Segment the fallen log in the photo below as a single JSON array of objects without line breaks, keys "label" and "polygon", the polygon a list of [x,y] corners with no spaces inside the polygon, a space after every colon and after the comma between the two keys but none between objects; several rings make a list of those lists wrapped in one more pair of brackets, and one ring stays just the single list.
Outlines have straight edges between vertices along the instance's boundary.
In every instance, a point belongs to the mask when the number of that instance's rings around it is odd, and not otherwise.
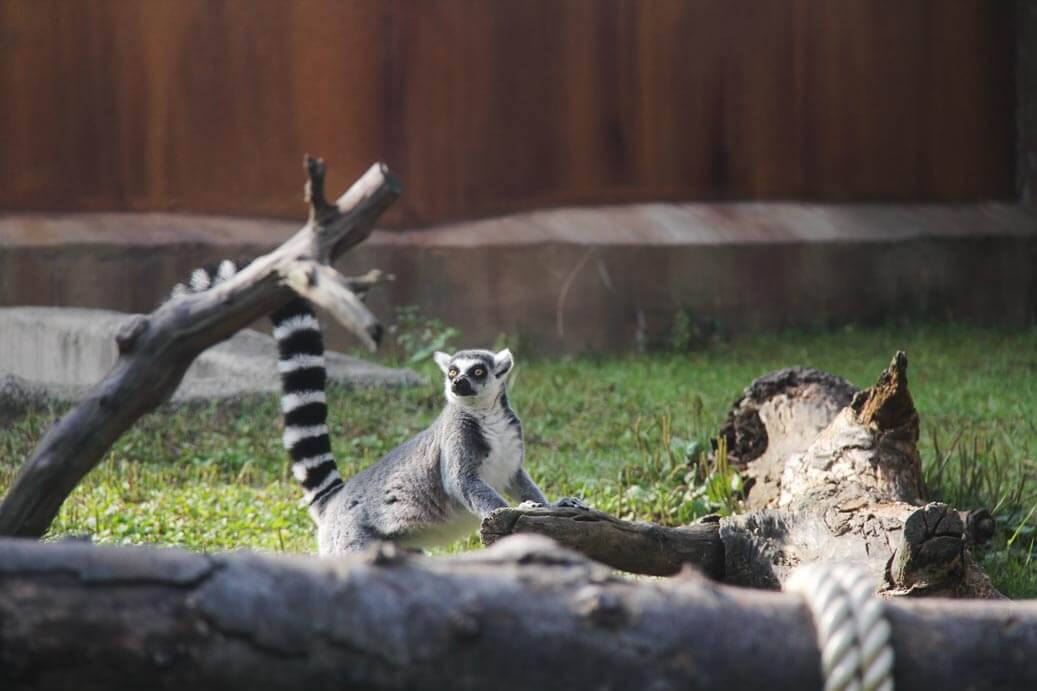
[{"label": "fallen log", "polygon": [[76,407],[50,428],[19,472],[0,506],[0,535],[42,537],[73,487],[101,460],[112,444],[142,416],[170,398],[190,364],[201,352],[270,313],[299,293],[326,309],[372,350],[381,336],[382,327],[357,296],[386,279],[378,272],[351,279],[339,276],[330,265],[341,254],[370,236],[376,220],[399,197],[400,187],[383,164],[376,164],[332,205],[324,197],[325,166],[322,160],[307,157],[305,162],[309,180],[305,190],[311,213],[305,225],[277,249],[256,259],[230,279],[206,291],[170,300],[150,314],[130,317],[116,338],[120,356],[111,371]]},{"label": "fallen log", "polygon": [[898,352],[872,388],[861,391],[833,375],[803,368],[786,369],[756,380],[736,403],[721,432],[731,446],[731,459],[751,480],[745,513],[719,519],[719,523],[673,528],[622,521],[602,514],[571,509],[502,509],[483,523],[482,536],[486,544],[512,533],[539,533],[613,567],[644,574],[669,575],[686,562],[731,585],[779,589],[794,566],[819,561],[855,562],[868,568],[883,594],[1001,598],[971,554],[971,545],[988,540],[994,526],[988,511],[958,512],[943,504],[927,503],[917,444],[920,423],[907,386],[907,356]]},{"label": "fallen log", "polygon": [[685,527],[670,528],[648,523],[625,521],[592,509],[566,508],[545,506],[533,508],[506,508],[497,510],[482,523],[480,534],[483,543],[488,546],[510,534],[533,533],[545,536],[598,562],[633,573],[657,576],[670,576],[680,572],[685,565],[693,565],[714,580],[723,580],[725,564],[724,545],[720,539],[718,522],[712,520]]},{"label": "fallen log", "polygon": [[[7,689],[284,689],[583,689],[820,689],[820,662],[811,615],[799,596],[719,586],[690,572],[672,579],[631,581],[541,537],[521,536],[505,539],[486,550],[448,558],[427,558],[381,544],[365,553],[334,560],[239,553],[204,555],[180,550],[0,540],[0,687]],[[973,603],[957,601],[900,599],[886,604],[892,630],[897,690],[1037,687],[1037,603]]]}]

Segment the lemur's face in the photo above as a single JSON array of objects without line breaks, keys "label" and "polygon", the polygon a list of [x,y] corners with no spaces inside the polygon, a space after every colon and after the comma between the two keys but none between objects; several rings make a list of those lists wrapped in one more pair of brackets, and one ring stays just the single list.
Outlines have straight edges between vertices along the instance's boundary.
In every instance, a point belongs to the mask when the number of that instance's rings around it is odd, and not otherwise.
[{"label": "lemur's face", "polygon": [[448,400],[464,407],[485,407],[493,404],[504,388],[513,367],[513,358],[509,349],[505,349],[496,353],[485,350],[462,350],[452,355],[441,352],[434,353],[435,361],[445,375],[445,393]]}]

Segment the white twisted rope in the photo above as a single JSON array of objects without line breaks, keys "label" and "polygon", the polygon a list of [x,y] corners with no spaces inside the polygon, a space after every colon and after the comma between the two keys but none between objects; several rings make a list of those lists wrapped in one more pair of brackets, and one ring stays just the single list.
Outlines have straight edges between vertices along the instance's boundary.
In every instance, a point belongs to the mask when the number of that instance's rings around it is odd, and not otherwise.
[{"label": "white twisted rope", "polygon": [[891,641],[891,629],[883,614],[883,602],[874,596],[874,588],[865,570],[848,565],[815,563],[797,568],[786,582],[786,590],[804,595],[814,616],[821,652],[825,691],[894,691],[893,667],[894,657]]}]

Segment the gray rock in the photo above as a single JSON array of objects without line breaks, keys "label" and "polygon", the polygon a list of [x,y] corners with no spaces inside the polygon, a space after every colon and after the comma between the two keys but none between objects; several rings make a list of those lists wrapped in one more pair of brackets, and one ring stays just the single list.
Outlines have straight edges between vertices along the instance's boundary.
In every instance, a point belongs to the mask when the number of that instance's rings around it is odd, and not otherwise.
[{"label": "gray rock", "polygon": [[[11,398],[23,403],[30,399],[76,400],[106,375],[118,358],[114,335],[129,314],[103,310],[67,308],[19,307],[0,309],[0,398]],[[244,395],[279,391],[280,385],[276,369],[277,348],[271,337],[252,330],[243,330],[230,339],[207,350],[191,366],[173,397],[173,401],[238,398]],[[327,352],[328,380],[349,386],[413,386],[424,382],[413,370],[389,368],[334,352]]]}]

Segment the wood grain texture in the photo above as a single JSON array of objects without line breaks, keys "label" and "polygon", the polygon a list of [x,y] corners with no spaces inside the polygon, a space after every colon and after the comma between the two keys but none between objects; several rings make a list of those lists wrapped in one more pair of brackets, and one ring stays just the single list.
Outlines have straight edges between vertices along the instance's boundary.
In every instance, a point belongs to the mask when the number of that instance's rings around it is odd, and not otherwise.
[{"label": "wood grain texture", "polygon": [[[386,219],[389,226],[415,226],[554,205],[655,200],[771,199],[956,201],[1014,197],[1015,138],[1012,3],[981,0],[877,2],[870,0],[598,0],[409,1],[405,0],[193,0],[133,2],[114,0],[0,0],[0,208],[63,210],[178,210],[294,218],[303,209],[292,170],[301,153],[319,149],[338,164],[328,184],[342,187],[376,158],[389,161],[407,186],[407,195]],[[231,161],[241,177],[224,179]]]},{"label": "wood grain texture", "polygon": [[480,533],[483,544],[489,546],[509,535],[529,533],[543,535],[598,562],[632,573],[660,576],[670,576],[678,573],[686,565],[692,565],[712,579],[723,580],[725,561],[724,545],[720,539],[718,521],[710,520],[683,527],[673,528],[650,523],[626,521],[592,509],[548,506],[529,508],[519,506],[499,509],[483,520]]},{"label": "wood grain texture", "polygon": [[[247,553],[201,555],[180,550],[0,540],[0,686],[6,689],[250,689],[435,689],[523,691],[529,689],[796,690],[821,688],[819,655],[811,616],[799,596],[720,586],[695,577],[632,581],[538,536],[512,536],[484,551],[450,557],[430,558],[407,555],[381,544],[367,552],[333,560]],[[1037,683],[1037,602],[992,603],[902,599],[885,605],[895,647],[896,689],[1033,689]]]},{"label": "wood grain texture", "polygon": [[724,544],[726,584],[773,588],[785,583],[793,566],[821,561],[850,562],[868,570],[884,596],[920,595],[994,599],[1003,598],[974,557],[966,523],[955,509],[943,503],[926,503],[927,492],[917,445],[921,424],[908,387],[906,353],[898,351],[872,387],[857,391],[843,380],[823,372],[803,368],[780,370],[755,380],[735,404],[721,433],[735,442],[733,464],[741,470],[749,488],[745,504],[749,511],[721,518],[719,535]]}]

